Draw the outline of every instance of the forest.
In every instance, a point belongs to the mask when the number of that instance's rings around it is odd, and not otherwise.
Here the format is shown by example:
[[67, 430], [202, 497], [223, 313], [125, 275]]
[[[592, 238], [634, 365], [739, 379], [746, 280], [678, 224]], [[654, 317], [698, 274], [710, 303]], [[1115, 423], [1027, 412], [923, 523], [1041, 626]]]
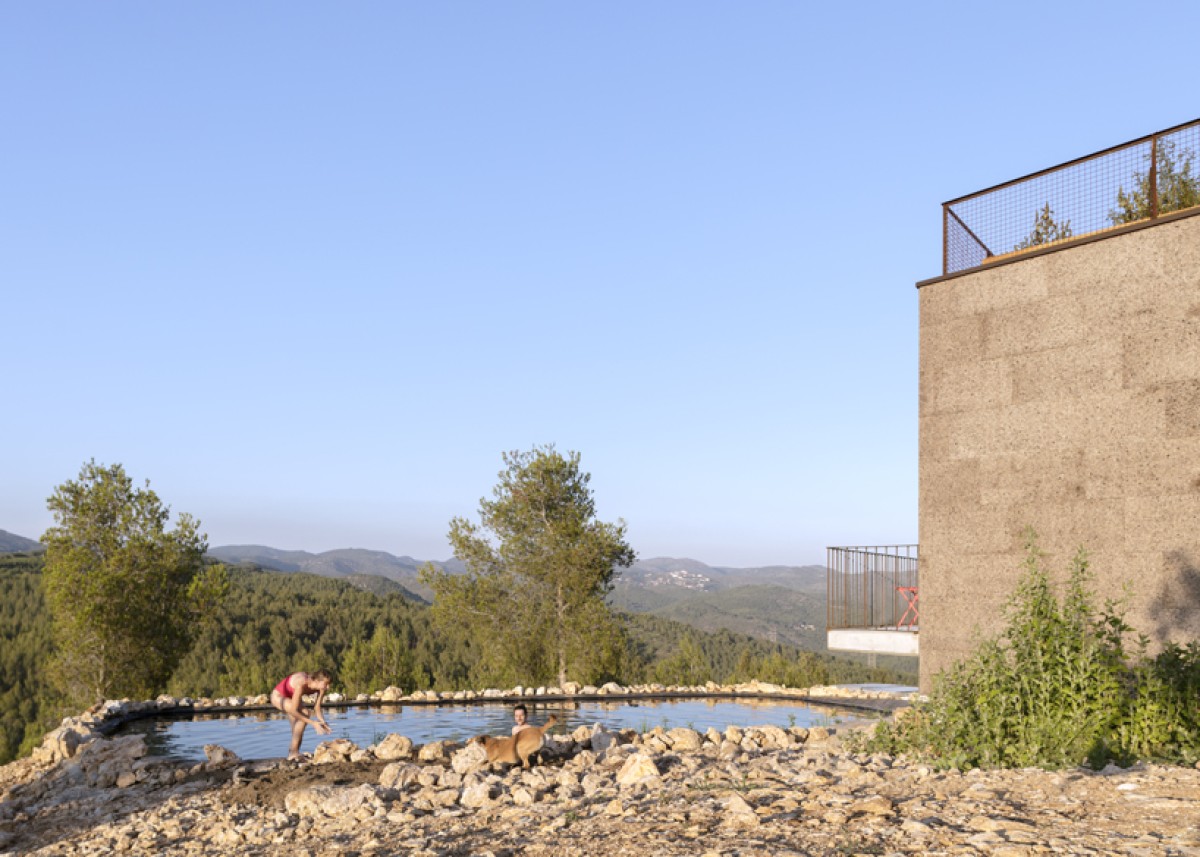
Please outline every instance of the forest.
[[[326, 668], [335, 672], [335, 689], [350, 694], [375, 691], [392, 684], [408, 690], [492, 687], [492, 680], [468, 637], [434, 625], [431, 608], [390, 590], [383, 579], [350, 582], [300, 573], [281, 573], [253, 567], [230, 567], [228, 595], [199, 629], [194, 643], [162, 690], [181, 697], [263, 694], [291, 670]], [[832, 656], [809, 652], [726, 631], [711, 633], [656, 616], [619, 614], [626, 638], [620, 663], [608, 674], [588, 677], [628, 684], [648, 681], [694, 684], [710, 680], [722, 683], [757, 679], [796, 686], [841, 682], [910, 681], [913, 677]], [[47, 669], [55, 650], [42, 582], [43, 554], [0, 554], [0, 764], [29, 751], [62, 717], [77, 713], [58, 693]]]

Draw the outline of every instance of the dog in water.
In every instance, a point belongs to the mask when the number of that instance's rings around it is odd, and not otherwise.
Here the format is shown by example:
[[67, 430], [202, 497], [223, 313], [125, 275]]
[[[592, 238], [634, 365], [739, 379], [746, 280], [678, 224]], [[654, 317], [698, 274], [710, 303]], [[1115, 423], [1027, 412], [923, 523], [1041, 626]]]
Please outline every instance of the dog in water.
[[519, 761], [525, 769], [530, 768], [529, 758], [544, 745], [544, 733], [557, 723], [557, 716], [551, 715], [541, 727], [527, 726], [512, 737], [499, 738], [483, 735], [472, 738], [469, 743], [476, 743], [484, 746], [490, 764], [500, 763], [514, 765]]

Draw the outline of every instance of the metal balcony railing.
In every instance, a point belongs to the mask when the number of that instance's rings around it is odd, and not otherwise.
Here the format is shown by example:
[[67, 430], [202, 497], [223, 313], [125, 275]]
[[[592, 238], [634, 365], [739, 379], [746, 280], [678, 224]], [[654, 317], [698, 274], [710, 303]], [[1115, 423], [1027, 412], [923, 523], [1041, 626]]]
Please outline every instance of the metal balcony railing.
[[859, 547], [827, 547], [827, 630], [853, 628], [917, 631], [919, 621], [918, 544]]
[[1100, 235], [1171, 214], [1200, 208], [1200, 119], [1178, 126], [983, 190], [943, 204], [943, 275], [987, 265], [1034, 249]]

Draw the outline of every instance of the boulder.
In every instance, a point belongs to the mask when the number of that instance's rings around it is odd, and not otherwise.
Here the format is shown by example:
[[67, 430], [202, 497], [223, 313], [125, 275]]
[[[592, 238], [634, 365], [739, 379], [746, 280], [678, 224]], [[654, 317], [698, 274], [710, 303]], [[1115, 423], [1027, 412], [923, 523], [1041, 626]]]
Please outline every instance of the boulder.
[[668, 731], [667, 736], [670, 740], [671, 748], [676, 752], [682, 752], [698, 750], [702, 746], [703, 740], [699, 733], [693, 729], [685, 727], [677, 727]]
[[741, 748], [739, 744], [728, 740], [723, 740], [719, 746], [718, 754], [720, 759], [727, 760], [735, 758], [741, 753]]
[[461, 775], [484, 769], [488, 766], [488, 759], [486, 749], [478, 743], [468, 743], [466, 747], [456, 751], [451, 756], [450, 763], [453, 770]]
[[581, 688], [579, 683], [573, 681], [569, 681], [562, 684], [562, 693], [569, 696], [579, 695]]
[[640, 784], [649, 785], [661, 785], [662, 781], [658, 767], [653, 757], [645, 753], [636, 753], [628, 758], [616, 776], [617, 783], [622, 787], [628, 787]]
[[342, 738], [321, 743], [313, 753], [313, 763], [323, 764], [347, 761], [355, 751], [360, 748], [348, 739]]
[[722, 820], [722, 826], [737, 828], [749, 828], [758, 827], [761, 822], [753, 807], [740, 794], [734, 793], [725, 799], [725, 811]]
[[449, 761], [452, 753], [463, 746], [455, 741], [435, 741], [422, 746], [418, 753], [418, 760], [425, 762], [433, 762], [440, 763]]
[[647, 735], [643, 741], [643, 745], [647, 751], [659, 754], [664, 753], [672, 747], [664, 735]]
[[394, 733], [390, 733], [374, 747], [374, 754], [379, 760], [388, 761], [412, 758], [414, 749], [413, 742], [408, 737]]
[[88, 727], [61, 726], [45, 735], [41, 746], [32, 754], [38, 761], [51, 763], [72, 758], [76, 755], [80, 746], [93, 740], [98, 733]]
[[401, 688], [393, 686], [389, 686], [379, 694], [380, 701], [389, 702], [394, 702], [400, 700], [404, 694]]
[[385, 767], [380, 776], [380, 785], [385, 788], [394, 789], [403, 789], [412, 783], [416, 783], [423, 769], [418, 765], [406, 762], [393, 762]]
[[789, 736], [782, 728], [772, 725], [760, 726], [755, 730], [757, 734], [757, 742], [759, 746], [779, 749], [786, 749], [791, 743]]
[[480, 782], [464, 788], [458, 801], [462, 806], [470, 808], [480, 808], [488, 806], [492, 803], [495, 793], [493, 785], [487, 782]]
[[599, 726], [593, 732], [590, 737], [588, 745], [597, 756], [601, 756], [613, 746], [617, 740], [616, 736]]
[[207, 744], [203, 746], [203, 751], [208, 761], [211, 765], [217, 766], [224, 765], [240, 761], [240, 757], [235, 752], [217, 744]]
[[511, 799], [516, 806], [524, 806], [522, 807], [532, 806], [537, 800], [536, 792], [524, 786], [518, 786], [511, 791]]

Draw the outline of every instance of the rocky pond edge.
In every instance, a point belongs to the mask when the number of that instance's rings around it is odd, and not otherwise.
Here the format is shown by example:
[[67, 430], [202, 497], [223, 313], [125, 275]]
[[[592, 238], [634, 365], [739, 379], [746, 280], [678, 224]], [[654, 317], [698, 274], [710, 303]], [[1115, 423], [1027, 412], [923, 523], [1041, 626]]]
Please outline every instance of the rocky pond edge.
[[[534, 846], [546, 854], [583, 855], [602, 850], [629, 855], [835, 853], [933, 853], [966, 850], [1017, 854], [1046, 849], [1073, 853], [1200, 853], [1200, 771], [1145, 765], [1094, 772], [995, 771], [941, 772], [911, 761], [845, 751], [838, 731], [820, 727], [733, 726], [699, 732], [687, 727], [608, 731], [598, 724], [548, 736], [540, 765], [495, 771], [480, 745], [439, 740], [420, 745], [393, 733], [364, 749], [343, 738], [320, 743], [310, 763], [242, 760], [224, 748], [210, 744], [200, 764], [148, 756], [142, 735], [105, 736], [99, 726], [172, 709], [207, 711], [258, 706], [257, 697], [189, 701], [163, 697], [147, 702], [109, 701], [51, 731], [32, 755], [0, 768], [0, 853], [291, 854], [302, 843], [316, 853], [393, 853], [395, 848], [430, 857], [469, 853], [514, 855]], [[807, 688], [805, 692], [756, 682], [726, 687], [597, 687], [595, 697], [726, 694], [812, 700], [910, 702], [912, 695], [860, 689]], [[466, 696], [376, 694], [335, 704], [479, 702], [586, 697], [584, 686], [575, 694], [515, 688]]]

